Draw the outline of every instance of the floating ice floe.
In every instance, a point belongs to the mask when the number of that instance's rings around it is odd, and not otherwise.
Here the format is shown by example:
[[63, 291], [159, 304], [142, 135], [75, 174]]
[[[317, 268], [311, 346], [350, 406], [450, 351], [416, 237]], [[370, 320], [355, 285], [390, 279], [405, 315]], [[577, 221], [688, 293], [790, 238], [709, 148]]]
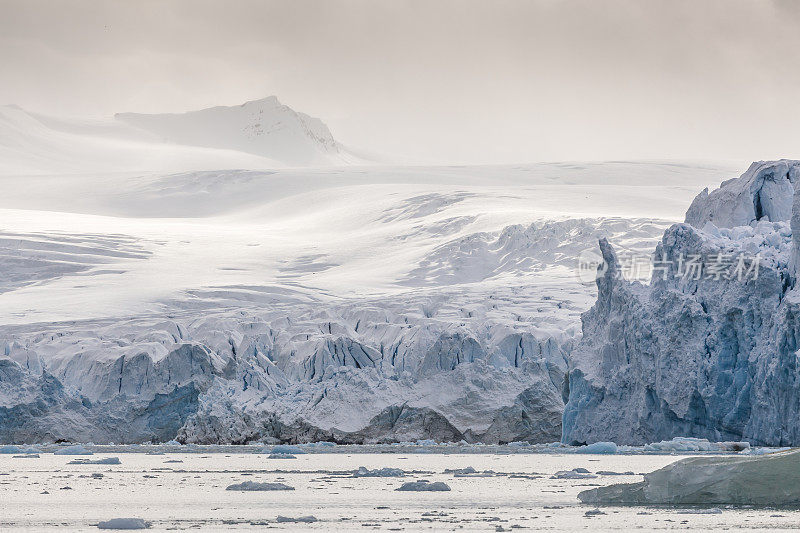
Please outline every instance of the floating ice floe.
[[584, 454], [617, 454], [618, 448], [616, 444], [612, 442], [596, 442], [585, 446], [579, 447], [575, 453]]
[[151, 527], [151, 523], [139, 518], [116, 518], [106, 521], [98, 522], [97, 526], [99, 529], [120, 530], [130, 530], [147, 529]]
[[269, 491], [290, 490], [294, 490], [294, 488], [283, 483], [269, 482], [264, 483], [249, 481], [245, 481], [241, 483], [229, 485], [225, 490], [232, 491]]
[[84, 446], [80, 445], [72, 445], [60, 448], [53, 452], [55, 456], [56, 455], [93, 455], [93, 452], [87, 450]]
[[353, 474], [353, 477], [401, 477], [405, 475], [404, 469], [385, 467], [383, 468], [370, 470], [363, 466], [358, 468]]
[[477, 473], [476, 469], [470, 466], [470, 467], [451, 469], [445, 469], [443, 473], [450, 474], [473, 474]]
[[292, 454], [286, 453], [271, 453], [268, 457], [268, 459], [296, 459], [296, 456]]
[[276, 519], [277, 523], [311, 523], [316, 522], [319, 520], [312, 515], [303, 516], [297, 517], [289, 517], [278, 515]]
[[648, 444], [644, 446], [644, 451], [649, 452], [721, 452], [725, 451], [734, 452], [738, 452], [750, 450], [750, 442], [711, 442], [703, 438], [681, 437], [676, 437], [671, 440]]
[[419, 481], [405, 483], [400, 487], [394, 490], [399, 491], [449, 491], [451, 490], [449, 486], [443, 482], [433, 482], [433, 483], [423, 480]]
[[587, 470], [583, 468], [577, 468], [568, 471], [566, 470], [557, 472], [551, 476], [551, 479], [587, 479], [596, 478], [597, 476], [592, 474]]
[[95, 460], [81, 459], [76, 459], [69, 462], [66, 464], [73, 465], [118, 465], [122, 463], [118, 457], [109, 457]]
[[23, 453], [22, 449], [17, 446], [11, 445], [7, 445], [3, 446], [0, 446], [0, 454], [19, 454]]
[[638, 483], [618, 484], [582, 491], [578, 496], [583, 503], [628, 504], [666, 504], [681, 505], [685, 504], [710, 505], [714, 504], [780, 506], [800, 504], [800, 449], [758, 456], [721, 456], [688, 458], [669, 465], [644, 476], [644, 481]]
[[277, 445], [273, 447], [266, 447], [262, 449], [261, 453], [278, 454], [287, 454], [292, 455], [303, 454], [307, 453], [303, 449], [298, 446], [294, 445]]

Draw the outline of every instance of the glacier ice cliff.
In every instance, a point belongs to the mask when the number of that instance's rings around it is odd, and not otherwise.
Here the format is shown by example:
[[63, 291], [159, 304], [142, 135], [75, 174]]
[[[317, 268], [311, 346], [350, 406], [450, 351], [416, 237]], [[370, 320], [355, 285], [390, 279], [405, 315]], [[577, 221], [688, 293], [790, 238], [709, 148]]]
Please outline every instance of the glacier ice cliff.
[[[667, 229], [653, 256], [659, 268], [648, 285], [619, 278], [619, 261], [608, 241], [600, 242], [606, 270], [597, 280], [598, 296], [596, 304], [582, 316], [583, 337], [570, 358], [568, 377], [568, 398], [563, 417], [563, 443], [587, 443], [610, 440], [622, 444], [641, 444], [683, 436], [703, 437], [712, 440], [746, 440], [756, 444], [783, 446], [800, 444], [800, 359], [797, 352], [800, 335], [800, 293], [796, 287], [796, 269], [800, 235], [800, 203], [795, 189], [800, 177], [800, 161], [755, 162], [743, 176], [723, 183], [717, 191], [700, 193], [687, 211], [686, 222]], [[687, 258], [699, 258], [704, 270], [687, 275]], [[733, 275], [741, 257], [751, 275]], [[724, 258], [732, 263], [729, 270], [718, 269]]]
[[[71, 441], [123, 443], [178, 440], [189, 443], [215, 443], [335, 441], [341, 443], [403, 442], [424, 439], [495, 443], [520, 441], [553, 442], [561, 437], [565, 376], [577, 337], [580, 314], [593, 300], [593, 286], [580, 284], [573, 270], [577, 254], [607, 234], [632, 249], [650, 250], [666, 226], [663, 220], [608, 218], [538, 222], [448, 238], [441, 226], [420, 224], [417, 231], [438, 233], [441, 245], [432, 247], [403, 275], [401, 289], [388, 296], [339, 298], [295, 285], [231, 285], [195, 288], [159, 304], [160, 312], [111, 318], [0, 325], [0, 443]], [[17, 275], [5, 284], [8, 292], [39, 282], [45, 291], [50, 280], [76, 275], [62, 266], [64, 254], [71, 249], [65, 237], [44, 241], [37, 235], [15, 234], [0, 240], [0, 266]], [[115, 253], [133, 261], [148, 261], [149, 256], [121, 237], [111, 241], [79, 236], [92, 244], [92, 259], [112, 267]], [[433, 209], [447, 199], [430, 194], [411, 206]], [[282, 264], [284, 270], [309, 268], [301, 262]], [[393, 216], [418, 216], [416, 210], [389, 213]]]
[[0, 353], [0, 442], [80, 441], [107, 442], [162, 442], [177, 438], [183, 442], [214, 443], [335, 441], [342, 443], [398, 442], [415, 440], [502, 442], [518, 441], [551, 442], [560, 438], [563, 378], [573, 338], [500, 323], [486, 325], [478, 318], [460, 325], [428, 318], [423, 310], [398, 314], [382, 309], [347, 308], [319, 310], [296, 304], [292, 314], [254, 315], [241, 311], [232, 316], [230, 311], [179, 320], [153, 320], [139, 317], [124, 321], [49, 326], [43, 331], [7, 328]]

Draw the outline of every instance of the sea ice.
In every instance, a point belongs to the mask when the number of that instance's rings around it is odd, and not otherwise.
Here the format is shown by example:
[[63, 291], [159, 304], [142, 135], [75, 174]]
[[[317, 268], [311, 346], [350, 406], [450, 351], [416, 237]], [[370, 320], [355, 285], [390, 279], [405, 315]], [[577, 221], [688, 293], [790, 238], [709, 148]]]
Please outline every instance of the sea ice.
[[577, 469], [569, 470], [559, 471], [552, 475], [550, 479], [587, 479], [596, 478], [597, 476], [590, 473], [584, 469], [575, 468]]
[[800, 450], [757, 456], [718, 456], [689, 458], [671, 464], [644, 476], [644, 481], [638, 483], [616, 484], [583, 491], [578, 496], [581, 502], [599, 504], [664, 504], [733, 505], [792, 506], [800, 504]]
[[269, 482], [262, 483], [250, 481], [245, 481], [241, 483], [229, 485], [225, 490], [232, 491], [269, 491], [290, 490], [294, 490], [294, 488], [283, 483]]
[[294, 455], [307, 453], [303, 449], [298, 446], [294, 445], [276, 445], [270, 449], [264, 448], [261, 453], [280, 454], [285, 454]]
[[370, 470], [362, 466], [353, 473], [353, 477], [401, 477], [405, 475], [405, 473], [402, 469], [386, 467], [383, 468]]
[[444, 473], [455, 474], [473, 474], [477, 473], [476, 469], [470, 466], [470, 467], [451, 469], [446, 469], [445, 468]]
[[0, 454], [19, 454], [23, 453], [22, 449], [17, 446], [11, 445], [7, 445], [3, 446], [0, 446]]
[[277, 523], [311, 523], [316, 522], [319, 520], [312, 515], [303, 516], [297, 517], [289, 517], [278, 515], [276, 519]]
[[80, 445], [73, 445], [60, 448], [53, 452], [54, 455], [93, 455], [93, 452], [87, 450], [84, 446]]
[[122, 530], [131, 530], [146, 529], [150, 528], [151, 523], [139, 518], [116, 518], [106, 521], [98, 522], [97, 526], [99, 529]]
[[595, 442], [595, 443], [584, 446], [578, 448], [575, 453], [584, 454], [617, 454], [617, 445], [612, 442]]
[[422, 481], [409, 482], [405, 483], [400, 487], [394, 490], [399, 491], [449, 491], [451, 490], [449, 486], [443, 482], [430, 482], [422, 480]]
[[95, 460], [81, 459], [76, 459], [69, 462], [66, 464], [73, 465], [118, 465], [122, 463], [118, 457], [109, 457]]

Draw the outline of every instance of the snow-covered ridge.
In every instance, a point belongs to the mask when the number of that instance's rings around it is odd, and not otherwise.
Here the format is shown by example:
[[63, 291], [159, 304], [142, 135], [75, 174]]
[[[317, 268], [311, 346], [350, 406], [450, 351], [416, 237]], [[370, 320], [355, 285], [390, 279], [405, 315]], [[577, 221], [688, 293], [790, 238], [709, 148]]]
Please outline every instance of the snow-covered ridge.
[[263, 99], [247, 102], [239, 106], [221, 106], [179, 114], [153, 114], [117, 113], [115, 119], [155, 135], [166, 143], [231, 150], [252, 154], [294, 166], [315, 166], [346, 163], [348, 156], [346, 152], [336, 141], [327, 126], [319, 119], [295, 111], [289, 107], [280, 103], [275, 95]]
[[615, 276], [617, 259], [610, 243], [600, 242], [608, 269], [598, 281], [598, 301], [583, 317], [583, 338], [573, 354], [574, 367], [569, 373], [569, 399], [564, 413], [564, 442], [612, 441], [628, 444], [639, 444], [686, 435], [718, 440], [745, 440], [764, 445], [797, 445], [800, 441], [798, 396], [800, 383], [796, 377], [800, 309], [794, 268], [798, 248], [792, 230], [798, 217], [796, 179], [799, 162], [779, 161], [755, 164], [739, 179], [725, 182], [717, 192], [700, 194], [687, 214], [687, 224], [674, 225], [666, 231], [655, 253], [655, 258], [702, 257], [748, 257], [747, 265], [758, 264], [757, 275], [687, 275], [674, 260], [664, 275], [655, 276], [649, 286], [624, 281]]
[[15, 106], [0, 106], [0, 176], [13, 175], [80, 174], [106, 172], [175, 172], [238, 168], [257, 169], [291, 167], [345, 165], [364, 161], [351, 155], [339, 145], [323, 122], [283, 105], [274, 96], [232, 107], [219, 107], [179, 114], [148, 114], [121, 113], [110, 119], [57, 118], [27, 111]]

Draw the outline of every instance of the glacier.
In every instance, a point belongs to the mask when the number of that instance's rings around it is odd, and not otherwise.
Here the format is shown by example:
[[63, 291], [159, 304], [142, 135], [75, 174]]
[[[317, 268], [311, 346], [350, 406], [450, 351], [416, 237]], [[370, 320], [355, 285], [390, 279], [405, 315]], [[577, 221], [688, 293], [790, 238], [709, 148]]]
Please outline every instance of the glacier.
[[702, 191], [688, 209], [684, 223], [668, 227], [655, 251], [654, 258], [702, 257], [707, 268], [721, 257], [751, 257], [750, 268], [758, 256], [756, 273], [746, 277], [722, 275], [714, 267], [698, 276], [686, 276], [677, 260], [666, 261], [663, 270], [654, 274], [649, 284], [619, 278], [617, 256], [608, 240], [600, 240], [606, 271], [597, 279], [598, 295], [596, 304], [582, 316], [583, 334], [570, 359], [571, 365], [567, 375], [569, 393], [563, 417], [563, 443], [586, 443], [611, 440], [619, 444], [639, 445], [686, 435], [717, 441], [745, 440], [757, 445], [788, 446], [800, 444], [800, 382], [798, 378], [798, 336], [800, 332], [800, 294], [796, 287], [800, 232], [800, 203], [796, 190], [800, 175], [800, 161], [755, 162], [742, 177], [724, 182], [717, 191]]
[[580, 333], [580, 314], [592, 305], [598, 290], [576, 275], [578, 257], [604, 237], [633, 254], [648, 253], [701, 187], [718, 185], [734, 166], [672, 162], [553, 163], [467, 167], [380, 165], [355, 159], [323, 123], [268, 98], [233, 106], [166, 115], [120, 115], [111, 120], [55, 119], [13, 107], [0, 108], [0, 369], [0, 443], [61, 442], [303, 443], [307, 442], [370, 443], [438, 441], [549, 443], [561, 439], [563, 407], [572, 392], [566, 385]]

